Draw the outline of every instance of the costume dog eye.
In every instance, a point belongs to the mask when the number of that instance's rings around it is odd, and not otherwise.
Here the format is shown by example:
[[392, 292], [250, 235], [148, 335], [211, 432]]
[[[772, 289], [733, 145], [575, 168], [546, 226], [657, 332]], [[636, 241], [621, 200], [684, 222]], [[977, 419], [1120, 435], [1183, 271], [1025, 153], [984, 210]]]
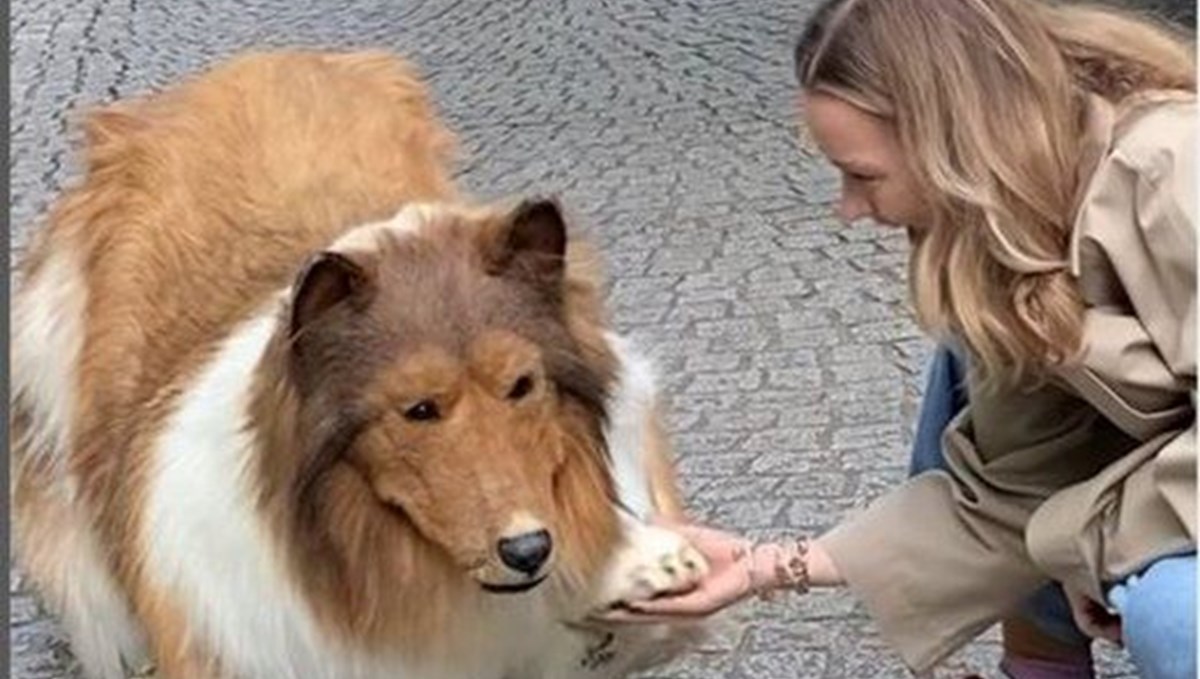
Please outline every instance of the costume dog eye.
[[519, 400], [532, 391], [534, 385], [532, 377], [528, 375], [521, 375], [513, 385], [507, 397], [512, 400]]
[[411, 421], [433, 421], [440, 418], [440, 412], [436, 404], [432, 401], [428, 400], [424, 400], [407, 409], [404, 413], [405, 418]]

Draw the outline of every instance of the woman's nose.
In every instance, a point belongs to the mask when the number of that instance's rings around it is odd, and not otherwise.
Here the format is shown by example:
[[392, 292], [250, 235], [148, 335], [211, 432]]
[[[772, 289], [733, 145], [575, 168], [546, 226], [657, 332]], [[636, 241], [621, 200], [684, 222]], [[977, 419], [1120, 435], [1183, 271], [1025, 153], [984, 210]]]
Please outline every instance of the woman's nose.
[[856, 192], [847, 190], [844, 186], [837, 209], [837, 217], [844, 224], [850, 224], [855, 221], [871, 215], [870, 204]]

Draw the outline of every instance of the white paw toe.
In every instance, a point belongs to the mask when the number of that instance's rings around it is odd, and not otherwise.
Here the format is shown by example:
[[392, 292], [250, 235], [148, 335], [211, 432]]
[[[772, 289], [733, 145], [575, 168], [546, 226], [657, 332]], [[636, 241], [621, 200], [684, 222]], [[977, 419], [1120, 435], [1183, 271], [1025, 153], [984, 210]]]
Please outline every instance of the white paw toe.
[[616, 560], [610, 581], [609, 598], [611, 602], [646, 600], [665, 593], [684, 591], [693, 587], [704, 578], [708, 571], [708, 565], [703, 556], [684, 539], [673, 532], [653, 527], [641, 527], [630, 538], [630, 542]]

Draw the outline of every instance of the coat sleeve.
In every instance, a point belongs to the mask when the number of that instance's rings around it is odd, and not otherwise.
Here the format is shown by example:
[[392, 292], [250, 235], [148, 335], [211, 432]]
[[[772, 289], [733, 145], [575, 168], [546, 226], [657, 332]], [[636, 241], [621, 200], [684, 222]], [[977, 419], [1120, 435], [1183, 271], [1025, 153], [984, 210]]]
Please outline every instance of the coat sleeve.
[[1049, 580], [1025, 550], [1025, 532], [1031, 517], [1043, 501], [1065, 486], [1088, 479], [1134, 444], [1070, 390], [1047, 384], [1038, 390], [981, 388], [971, 384], [968, 407], [953, 420], [942, 437], [948, 472], [938, 471], [917, 475], [819, 539], [851, 589], [866, 605], [883, 636], [915, 671], [928, 669], [1003, 617]]
[[1055, 493], [1032, 517], [1027, 536], [1029, 552], [1044, 570], [1101, 598], [1104, 583], [1120, 580], [1163, 555], [1194, 549], [1196, 542], [1196, 230], [1195, 105], [1179, 103], [1162, 107], [1140, 120], [1114, 152], [1112, 161], [1101, 176], [1079, 248], [1105, 260], [1126, 303], [1088, 309], [1085, 324], [1087, 375], [1078, 375], [1077, 387], [1106, 415], [1143, 444], [1092, 479]]
[[996, 497], [1004, 492], [994, 487], [978, 469], [978, 458], [969, 461], [953, 456], [953, 475], [940, 471], [921, 473], [819, 539], [852, 591], [863, 601], [884, 639], [898, 652], [906, 665], [918, 672], [926, 671], [986, 629], [1047, 580], [1023, 552], [1023, 528], [1035, 505], [1031, 502]]

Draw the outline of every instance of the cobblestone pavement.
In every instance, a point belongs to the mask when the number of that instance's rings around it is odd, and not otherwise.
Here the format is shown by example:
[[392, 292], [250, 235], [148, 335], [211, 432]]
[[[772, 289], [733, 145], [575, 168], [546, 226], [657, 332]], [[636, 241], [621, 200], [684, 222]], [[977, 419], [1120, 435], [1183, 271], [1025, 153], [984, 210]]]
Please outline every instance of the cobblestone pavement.
[[[704, 519], [762, 535], [822, 529], [903, 479], [920, 371], [929, 348], [903, 306], [906, 242], [900, 233], [864, 227], [840, 228], [828, 217], [837, 189], [835, 174], [794, 140], [790, 47], [811, 4], [808, 0], [505, 0], [296, 2], [292, 0], [149, 2], [134, 0], [26, 0], [12, 5], [12, 214], [17, 246], [76, 168], [70, 153], [74, 121], [91, 105], [153, 88], [240, 49], [290, 45], [391, 48], [411, 56], [429, 77], [440, 108], [462, 138], [462, 181], [483, 198], [535, 192], [558, 194], [608, 256], [615, 321], [657, 356], [668, 392], [683, 481], [694, 509]], [[734, 616], [729, 632], [654, 677], [905, 677], [907, 673], [880, 641], [861, 607], [845, 594], [817, 594], [779, 604], [748, 604]], [[12, 574], [14, 676], [43, 679], [78, 676], [59, 629]], [[947, 663], [946, 677], [974, 669], [992, 677], [999, 644], [994, 631]], [[1129, 666], [1106, 651], [1102, 677], [1129, 676]]]

